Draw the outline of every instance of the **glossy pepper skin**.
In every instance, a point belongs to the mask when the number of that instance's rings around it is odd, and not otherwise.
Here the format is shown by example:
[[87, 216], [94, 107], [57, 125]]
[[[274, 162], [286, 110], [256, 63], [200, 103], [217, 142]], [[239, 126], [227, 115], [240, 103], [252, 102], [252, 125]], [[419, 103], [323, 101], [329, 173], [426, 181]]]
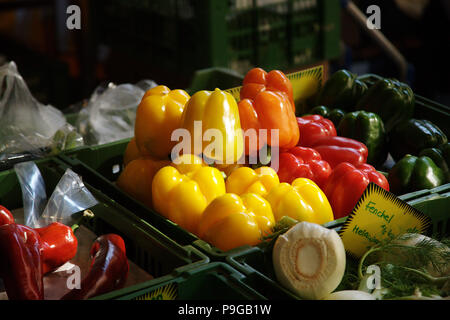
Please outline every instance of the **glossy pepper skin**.
[[356, 107], [354, 110], [364, 110], [378, 114], [384, 122], [386, 131], [389, 132], [398, 124], [403, 121], [410, 119], [414, 115], [415, 99], [413, 91], [409, 86], [394, 79], [380, 79], [371, 86], [360, 100]]
[[426, 156], [419, 157], [411, 155], [407, 155], [396, 163], [391, 169], [388, 174], [388, 178], [391, 188], [391, 190], [394, 194], [399, 195], [424, 189], [431, 189], [440, 186], [446, 182], [444, 172], [434, 163], [432, 159]]
[[329, 120], [319, 115], [307, 115], [309, 116], [298, 117], [297, 122], [299, 129], [300, 133], [300, 137], [298, 142], [298, 146], [306, 147], [310, 147], [314, 145], [317, 141], [324, 137], [332, 137], [337, 135], [337, 132], [335, 128], [333, 123]]
[[269, 234], [275, 222], [270, 204], [262, 197], [256, 194], [250, 193], [239, 196], [230, 192], [217, 198], [211, 202], [205, 210], [199, 225], [198, 236], [221, 250], [226, 251], [245, 245], [255, 245], [259, 243], [264, 235]]
[[15, 222], [13, 221], [15, 221], [13, 216], [9, 210], [3, 206], [0, 205], [0, 226], [6, 224], [10, 224]]
[[368, 149], [362, 142], [349, 138], [337, 136], [329, 136], [317, 140], [311, 147], [321, 154], [322, 159], [329, 163], [332, 169], [342, 162], [348, 162], [356, 166], [366, 163], [368, 155]]
[[312, 148], [300, 147], [296, 147], [291, 149], [286, 152], [281, 153], [279, 157], [279, 165], [278, 176], [281, 182], [285, 182], [291, 184], [296, 178], [306, 178], [311, 180], [316, 183], [321, 188], [332, 172], [331, 166], [327, 162], [323, 160], [318, 152]]
[[136, 111], [135, 133], [136, 144], [141, 155], [165, 159], [170, 155], [172, 148], [176, 145], [177, 141], [171, 141], [172, 132], [180, 127], [182, 114], [186, 104], [190, 97], [188, 93], [183, 90], [170, 90], [168, 87], [160, 85], [149, 90], [145, 93]]
[[42, 265], [43, 273], [45, 274], [55, 270], [62, 265], [73, 258], [77, 254], [78, 241], [74, 234], [72, 228], [61, 223], [57, 222], [54, 222], [45, 227], [35, 229], [40, 236], [41, 242]]
[[353, 111], [358, 102], [361, 98], [368, 90], [367, 85], [363, 82], [357, 79], [357, 76], [347, 70], [340, 70], [331, 75], [331, 76], [326, 82], [320, 91], [315, 105], [323, 105], [331, 109], [337, 108], [348, 111]]
[[123, 160], [123, 166], [126, 167], [128, 163], [132, 162], [131, 161], [141, 157], [142, 156], [137, 146], [135, 137], [133, 137], [127, 145], [127, 146], [124, 153]]
[[41, 251], [41, 241], [38, 232], [29, 227], [13, 223], [0, 226], [0, 276], [3, 280], [9, 300], [44, 300], [44, 292]]
[[424, 156], [430, 157], [438, 167], [443, 170], [447, 182], [450, 182], [450, 143], [446, 143], [435, 148], [430, 148], [424, 149], [419, 153], [419, 157]]
[[344, 110], [336, 108], [335, 109], [331, 109], [325, 106], [317, 106], [312, 109], [309, 113], [310, 114], [317, 114], [322, 116], [323, 117], [332, 121], [336, 129], [338, 127], [340, 122], [345, 115], [346, 113]]
[[447, 137], [439, 127], [427, 120], [410, 119], [401, 123], [392, 130], [389, 134], [389, 150], [394, 159], [397, 161], [402, 158], [407, 154], [409, 154], [417, 156], [422, 149], [437, 147], [448, 142]]
[[[292, 86], [290, 82], [282, 72], [276, 71], [271, 71], [266, 76], [257, 69], [253, 69], [247, 74], [244, 79], [242, 88], [240, 92], [239, 111], [242, 129], [246, 132], [253, 129], [257, 138], [255, 142], [245, 139], [245, 155], [252, 155], [266, 144], [273, 147], [286, 148], [291, 148], [297, 144], [299, 137], [299, 132], [295, 114], [295, 106], [292, 96]], [[272, 130], [278, 130], [278, 140], [272, 137]], [[267, 130], [267, 135], [265, 136], [259, 134], [260, 129]]]
[[116, 182], [117, 186], [130, 196], [151, 208], [152, 208], [152, 182], [154, 177], [158, 170], [172, 163], [168, 160], [162, 160], [151, 157], [140, 157], [129, 162], [127, 166], [124, 168]]
[[274, 91], [283, 92], [288, 98], [293, 108], [295, 114], [295, 104], [293, 98], [293, 90], [292, 85], [290, 81], [282, 71], [277, 70], [273, 70], [267, 73], [266, 71], [261, 68], [253, 68], [248, 72], [244, 78], [242, 87], [240, 93], [240, 99], [242, 100], [247, 99], [254, 100], [258, 94], [264, 91]]
[[354, 111], [346, 114], [341, 121], [337, 128], [337, 132], [339, 136], [351, 138], [361, 142], [365, 144], [368, 150], [367, 164], [368, 163], [375, 166], [381, 165], [386, 161], [388, 154], [387, 136], [382, 119], [375, 113], [363, 111]]
[[[219, 164], [234, 164], [243, 156], [244, 150], [244, 144], [238, 107], [235, 99], [231, 94], [216, 88], [213, 92], [204, 90], [196, 92], [187, 103], [182, 115], [181, 127], [189, 131], [191, 138], [191, 153], [198, 155], [202, 154], [208, 158]], [[208, 145], [213, 143], [203, 136], [213, 132], [221, 133], [221, 142], [214, 141], [218, 148], [213, 148]], [[201, 130], [195, 130], [196, 124], [201, 120]], [[196, 144], [200, 147], [196, 149]]]
[[124, 241], [119, 235], [113, 234], [106, 234], [97, 238], [93, 244], [90, 251], [90, 256], [92, 260], [90, 269], [88, 273], [81, 282], [80, 289], [73, 289], [61, 298], [61, 300], [83, 300], [103, 294], [123, 287], [127, 279], [129, 268], [128, 260], [126, 254], [126, 250]]
[[349, 163], [344, 162], [335, 167], [333, 171], [323, 187], [323, 190], [329, 201], [333, 210], [335, 220], [349, 215], [367, 187], [370, 182], [375, 183], [389, 192], [390, 186], [388, 181], [384, 175], [376, 170], [373, 166], [366, 164], [355, 166]]
[[199, 157], [191, 155], [183, 155], [170, 166], [164, 167], [158, 171], [154, 177], [152, 185], [152, 190], [153, 206], [156, 211], [168, 219], [176, 223], [181, 227], [195, 234], [203, 212], [209, 203], [217, 197], [226, 193], [224, 178], [219, 170], [213, 167], [207, 166]]
[[272, 210], [276, 221], [278, 221], [284, 216], [288, 216], [298, 221], [305, 221], [314, 223], [323, 224], [334, 220], [333, 215], [333, 211], [327, 198], [321, 189], [311, 180], [304, 178], [298, 178], [291, 183], [293, 184], [281, 183], [273, 188], [270, 193], [266, 196], [266, 200], [271, 204]]
[[247, 167], [240, 167], [232, 172], [227, 178], [225, 182], [227, 193], [233, 193], [238, 195], [242, 195], [246, 193], [253, 193], [264, 197], [272, 188], [280, 183], [277, 172], [270, 167], [261, 167], [254, 170], [254, 169]]

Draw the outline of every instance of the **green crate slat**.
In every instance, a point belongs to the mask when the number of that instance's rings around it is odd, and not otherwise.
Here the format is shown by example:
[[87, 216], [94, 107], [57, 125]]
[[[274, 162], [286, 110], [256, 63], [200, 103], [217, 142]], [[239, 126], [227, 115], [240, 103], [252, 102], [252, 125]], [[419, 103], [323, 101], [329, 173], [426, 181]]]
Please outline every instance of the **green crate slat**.
[[[280, 285], [277, 281], [274, 273], [271, 255], [265, 252], [259, 247], [254, 247], [227, 256], [226, 260], [232, 267], [241, 272], [246, 276], [244, 281], [261, 294], [267, 296], [271, 299], [300, 299], [300, 298]], [[432, 226], [428, 234], [440, 237], [446, 237], [450, 235], [450, 212], [448, 209], [450, 205], [450, 194], [448, 187], [432, 191], [429, 195], [408, 201], [408, 203], [425, 214], [431, 217], [432, 221]], [[324, 225], [337, 231], [341, 228], [347, 218], [342, 218]], [[410, 197], [406, 194], [405, 199]], [[414, 195], [409, 196], [414, 199]]]
[[[148, 283], [158, 283], [162, 279], [166, 279], [173, 273], [181, 272], [209, 263], [209, 258], [199, 250], [191, 245], [181, 246], [149, 223], [140, 219], [131, 211], [112, 200], [101, 191], [91, 185], [82, 177], [85, 185], [97, 200], [98, 204], [91, 209], [96, 216], [82, 224], [98, 235], [108, 233], [118, 233], [124, 240], [126, 245], [128, 258], [155, 278]], [[0, 172], [0, 183], [2, 187], [0, 191], [0, 203], [12, 211], [23, 207], [22, 194], [16, 172], [12, 169]], [[35, 161], [43, 177], [46, 187], [46, 192], [49, 197], [67, 168], [67, 164], [56, 158], [51, 158]], [[132, 290], [125, 287], [123, 290]]]
[[220, 262], [214, 262], [177, 274], [172, 275], [170, 279], [166, 279], [157, 283], [143, 283], [133, 287], [134, 290], [124, 290], [97, 297], [99, 299], [134, 300], [157, 300], [164, 297], [163, 292], [171, 291], [173, 300], [263, 300], [268, 299], [262, 295], [244, 282], [245, 276], [227, 264]]

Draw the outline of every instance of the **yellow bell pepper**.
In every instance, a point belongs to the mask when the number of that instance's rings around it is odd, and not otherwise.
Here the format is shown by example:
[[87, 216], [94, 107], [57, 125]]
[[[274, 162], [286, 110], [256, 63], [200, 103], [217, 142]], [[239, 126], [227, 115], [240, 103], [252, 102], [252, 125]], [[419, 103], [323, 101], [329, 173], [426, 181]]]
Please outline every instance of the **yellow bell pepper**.
[[227, 251], [245, 245], [255, 245], [259, 243], [264, 235], [270, 234], [275, 221], [270, 204], [263, 198], [256, 194], [248, 193], [241, 196], [232, 193], [228, 193], [213, 200], [205, 210], [202, 217], [198, 230], [198, 236], [209, 243], [222, 250]]
[[237, 163], [244, 153], [243, 135], [240, 122], [239, 111], [235, 98], [231, 94], [216, 88], [214, 91], [199, 91], [194, 94], [187, 103], [182, 116], [182, 128], [187, 129], [191, 137], [191, 153], [198, 155], [202, 154], [216, 163], [229, 164]]
[[304, 178], [299, 178], [294, 180], [291, 185], [287, 183], [281, 183], [273, 188], [266, 197], [266, 198], [271, 205], [276, 221], [278, 221], [284, 216], [289, 216], [294, 219], [299, 221], [303, 221], [320, 224], [323, 224], [334, 220], [332, 209], [328, 200], [323, 192], [312, 180]]
[[152, 207], [152, 181], [156, 173], [163, 167], [170, 165], [170, 161], [156, 159], [149, 157], [140, 157], [129, 162], [122, 171], [117, 181], [117, 186], [132, 197], [140, 201], [150, 207]]
[[183, 90], [171, 90], [167, 87], [161, 85], [148, 90], [143, 97], [136, 111], [135, 132], [135, 137], [137, 146], [141, 154], [145, 156], [151, 156], [163, 159], [167, 159], [177, 141], [171, 141], [172, 132], [180, 127], [182, 114], [186, 104], [190, 97], [188, 93]]
[[254, 193], [265, 197], [272, 188], [280, 183], [278, 176], [275, 170], [270, 167], [261, 167], [255, 170], [251, 168], [247, 167], [241, 167], [236, 169], [230, 174], [226, 180], [226, 189], [228, 193], [234, 193], [240, 195], [247, 193]]
[[226, 192], [224, 179], [221, 173], [218, 169], [208, 166], [199, 157], [191, 155], [182, 155], [179, 159], [175, 159], [171, 166], [167, 166], [159, 170], [154, 177], [152, 185], [152, 192], [153, 206], [155, 210], [168, 219], [176, 223], [181, 227], [195, 234], [203, 212], [209, 203]]

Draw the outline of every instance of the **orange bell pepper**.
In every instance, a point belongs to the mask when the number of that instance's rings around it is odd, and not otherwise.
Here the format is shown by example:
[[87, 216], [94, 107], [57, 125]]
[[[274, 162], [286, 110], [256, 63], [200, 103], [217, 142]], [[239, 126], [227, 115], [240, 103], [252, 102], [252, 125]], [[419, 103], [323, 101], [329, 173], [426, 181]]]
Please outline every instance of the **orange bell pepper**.
[[124, 153], [123, 161], [123, 165], [125, 166], [133, 160], [137, 159], [137, 158], [141, 157], [141, 155], [136, 143], [136, 139], [133, 137], [127, 145], [126, 149]]
[[247, 99], [254, 100], [257, 94], [263, 91], [275, 91], [284, 92], [287, 96], [291, 103], [295, 114], [295, 105], [293, 97], [293, 90], [292, 85], [290, 81], [283, 72], [277, 70], [273, 70], [268, 73], [264, 70], [260, 68], [252, 68], [246, 75], [243, 81], [243, 87], [241, 88], [240, 95], [241, 100]]
[[158, 171], [160, 169], [171, 164], [170, 160], [161, 160], [150, 157], [140, 157], [129, 162], [124, 168], [117, 181], [117, 186], [132, 197], [137, 200], [150, 207], [152, 207], [152, 184], [153, 178]]
[[[261, 69], [253, 69], [245, 76], [241, 93], [241, 99], [238, 105], [242, 129], [245, 131], [252, 129], [256, 130], [257, 143], [252, 143], [251, 139], [245, 139], [245, 147], [246, 155], [254, 154], [266, 144], [272, 147], [278, 147], [281, 149], [288, 149], [294, 147], [298, 142], [300, 135], [295, 112], [295, 106], [292, 96], [292, 86], [284, 74], [279, 71], [272, 71], [267, 74]], [[278, 130], [278, 139], [272, 139], [272, 130]], [[260, 129], [268, 130], [266, 136], [259, 134]]]

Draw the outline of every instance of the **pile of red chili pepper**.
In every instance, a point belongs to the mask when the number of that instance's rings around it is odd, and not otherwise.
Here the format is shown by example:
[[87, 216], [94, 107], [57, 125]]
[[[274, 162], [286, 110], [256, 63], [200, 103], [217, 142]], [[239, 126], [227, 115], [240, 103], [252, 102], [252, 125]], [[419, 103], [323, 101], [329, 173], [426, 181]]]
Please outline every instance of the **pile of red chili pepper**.
[[[16, 223], [10, 211], [4, 207], [0, 205], [0, 276], [3, 280], [7, 295], [9, 300], [44, 300], [44, 284], [43, 279], [45, 275], [55, 270], [73, 258], [77, 254], [78, 241], [72, 228], [58, 222], [54, 222], [42, 228], [33, 228]], [[65, 300], [74, 299], [87, 299], [119, 288], [123, 286], [127, 277], [129, 268], [124, 242], [122, 238], [115, 234], [107, 234], [99, 237], [93, 243], [90, 254], [92, 261], [88, 274], [81, 280], [81, 289], [73, 289], [61, 298]]]

